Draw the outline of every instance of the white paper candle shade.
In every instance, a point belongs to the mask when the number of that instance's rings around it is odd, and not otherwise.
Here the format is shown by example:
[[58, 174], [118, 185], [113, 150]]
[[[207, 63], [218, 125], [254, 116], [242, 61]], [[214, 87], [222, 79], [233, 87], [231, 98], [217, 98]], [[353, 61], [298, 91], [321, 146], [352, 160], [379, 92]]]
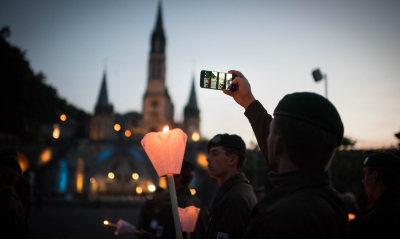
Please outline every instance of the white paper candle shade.
[[141, 143], [154, 167], [159, 177], [169, 174], [180, 174], [187, 140], [187, 136], [182, 130], [177, 128], [169, 131], [165, 133], [159, 132], [153, 132], [146, 134]]
[[182, 232], [194, 232], [194, 231], [198, 217], [200, 210], [201, 209], [194, 207], [196, 206], [188, 206], [190, 207], [182, 208], [178, 207], [180, 220], [181, 222]]

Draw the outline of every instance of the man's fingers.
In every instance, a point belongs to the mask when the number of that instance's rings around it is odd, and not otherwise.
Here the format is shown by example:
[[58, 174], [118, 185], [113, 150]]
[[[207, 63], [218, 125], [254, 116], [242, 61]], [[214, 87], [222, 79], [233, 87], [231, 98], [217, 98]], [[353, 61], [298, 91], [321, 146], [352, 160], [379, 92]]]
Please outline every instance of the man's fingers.
[[228, 70], [228, 73], [233, 74], [235, 74], [240, 77], [244, 77], [244, 75], [239, 71], [234, 70], [230, 70], [229, 72]]
[[230, 91], [226, 90], [223, 90], [223, 94], [224, 92], [225, 94], [233, 97], [234, 93]]

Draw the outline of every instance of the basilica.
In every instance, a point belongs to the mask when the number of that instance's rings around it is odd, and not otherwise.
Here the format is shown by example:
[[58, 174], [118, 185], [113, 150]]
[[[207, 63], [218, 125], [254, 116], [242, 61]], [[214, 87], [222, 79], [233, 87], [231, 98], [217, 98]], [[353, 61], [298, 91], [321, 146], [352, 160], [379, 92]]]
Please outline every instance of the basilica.
[[195, 177], [191, 185], [192, 193], [200, 197], [205, 194], [204, 202], [210, 201], [209, 195], [218, 188], [215, 180], [210, 178], [207, 173], [206, 148], [207, 142], [201, 137], [199, 111], [197, 103], [194, 79], [187, 78], [192, 81], [191, 87], [188, 91], [188, 100], [184, 110], [184, 122], [174, 122], [174, 107], [166, 85], [165, 71], [166, 65], [166, 39], [163, 27], [161, 3], [159, 3], [155, 26], [151, 36], [151, 49], [149, 55], [147, 86], [143, 96], [143, 105], [142, 112], [130, 112], [123, 114], [115, 113], [113, 105], [108, 101], [107, 78], [107, 72], [104, 70], [97, 99], [92, 99], [95, 103], [94, 112], [87, 126], [88, 137], [73, 138], [73, 132], [78, 123], [66, 115], [61, 115], [61, 121], [51, 126], [43, 127], [43, 134], [48, 134], [52, 131], [54, 139], [50, 142], [40, 142], [33, 144], [22, 144], [12, 146], [18, 149], [20, 163], [26, 173], [34, 177], [35, 190], [45, 197], [51, 195], [74, 198], [122, 197], [137, 198], [137, 196], [150, 195], [158, 187], [167, 188], [166, 177], [159, 177], [144, 150], [140, 142], [146, 133], [162, 131], [163, 127], [167, 125], [171, 128], [180, 128], [189, 136], [185, 151], [185, 160], [191, 161], [195, 166]]

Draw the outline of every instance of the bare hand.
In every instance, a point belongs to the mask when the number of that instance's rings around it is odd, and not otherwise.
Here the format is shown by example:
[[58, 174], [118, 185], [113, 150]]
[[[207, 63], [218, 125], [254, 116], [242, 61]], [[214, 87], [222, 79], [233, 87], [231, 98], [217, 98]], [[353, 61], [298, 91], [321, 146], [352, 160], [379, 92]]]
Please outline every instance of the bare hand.
[[237, 90], [233, 92], [227, 90], [223, 90], [224, 93], [233, 97], [236, 102], [240, 105], [246, 109], [251, 103], [255, 101], [255, 99], [253, 95], [252, 94], [250, 85], [248, 81], [245, 77], [240, 71], [230, 70], [228, 73], [237, 75], [235, 79], [232, 82], [232, 84], [237, 84]]

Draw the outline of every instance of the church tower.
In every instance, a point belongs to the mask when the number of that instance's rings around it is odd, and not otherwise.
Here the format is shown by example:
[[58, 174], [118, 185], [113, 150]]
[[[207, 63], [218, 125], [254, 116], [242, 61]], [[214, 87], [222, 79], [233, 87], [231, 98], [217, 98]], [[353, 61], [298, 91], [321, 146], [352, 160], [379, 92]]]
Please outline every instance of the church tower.
[[195, 80], [193, 76], [190, 94], [188, 103], [187, 104], [184, 109], [184, 123], [183, 127], [184, 131], [188, 136], [188, 141], [190, 142], [194, 141], [198, 141], [200, 137], [199, 123], [200, 121], [199, 114], [199, 110], [197, 104], [196, 94], [195, 89]]
[[173, 116], [173, 106], [165, 84], [165, 50], [166, 40], [162, 24], [162, 19], [161, 2], [159, 2], [157, 19], [155, 28], [152, 34], [151, 41], [151, 49], [148, 70], [148, 76], [147, 87], [143, 101], [143, 107], [142, 116], [144, 130], [147, 132], [154, 131], [161, 131], [164, 126], [168, 124], [172, 128], [174, 127]]
[[93, 140], [109, 140], [114, 139], [115, 134], [113, 128], [113, 107], [108, 101], [108, 97], [106, 79], [106, 72], [104, 69], [103, 77], [97, 103], [95, 107], [95, 112], [91, 119], [90, 130], [90, 138]]

